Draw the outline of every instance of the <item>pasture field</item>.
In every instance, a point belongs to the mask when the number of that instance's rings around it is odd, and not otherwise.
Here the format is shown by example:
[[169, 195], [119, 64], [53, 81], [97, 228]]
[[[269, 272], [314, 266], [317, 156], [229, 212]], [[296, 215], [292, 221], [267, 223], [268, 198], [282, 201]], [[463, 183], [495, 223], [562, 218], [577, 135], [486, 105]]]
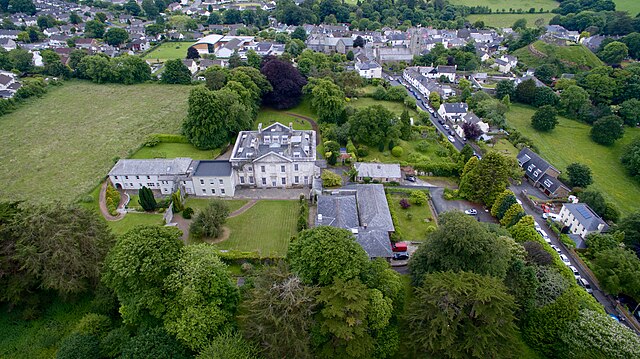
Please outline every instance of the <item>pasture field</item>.
[[501, 0], [449, 0], [450, 3], [454, 5], [481, 6], [486, 6], [495, 11], [509, 11], [509, 9], [528, 11], [531, 7], [538, 11], [543, 8], [543, 11], [552, 10], [559, 5], [557, 1], [551, 0], [513, 0], [509, 1]]
[[26, 200], [34, 202], [55, 201], [70, 202], [91, 191], [105, 177], [117, 158], [127, 158], [151, 133], [178, 133], [187, 111], [187, 99], [191, 86], [144, 84], [137, 85], [95, 84], [83, 81], [68, 81], [62, 86], [52, 89], [41, 98], [31, 100], [10, 114], [0, 117], [0, 141], [4, 144], [0, 148], [0, 200]]
[[634, 17], [640, 13], [640, 1], [636, 0], [613, 0], [616, 5], [616, 10], [619, 11], [627, 11], [632, 16], [630, 17]]
[[640, 202], [640, 184], [627, 175], [619, 159], [623, 152], [625, 146], [640, 135], [640, 128], [626, 128], [625, 136], [610, 147], [599, 145], [592, 141], [589, 135], [591, 126], [583, 123], [559, 117], [559, 123], [554, 130], [548, 133], [539, 132], [533, 129], [530, 124], [531, 117], [536, 111], [531, 107], [513, 104], [510, 111], [506, 114], [508, 123], [534, 142], [540, 151], [540, 155], [561, 171], [566, 171], [566, 166], [576, 161], [587, 165], [592, 169], [594, 183], [588, 187], [599, 190], [610, 200], [615, 204], [624, 216], [637, 209]]
[[583, 45], [559, 46], [546, 43], [539, 40], [530, 45], [537, 51], [547, 56], [541, 57], [530, 51], [529, 47], [524, 47], [514, 51], [514, 55], [527, 66], [535, 68], [549, 61], [550, 58], [556, 58], [570, 67], [583, 70], [597, 67], [603, 64], [601, 60], [592, 52]]
[[501, 28], [511, 27], [517, 20], [524, 18], [527, 22], [527, 27], [533, 27], [537, 26], [536, 23], [541, 18], [541, 25], [547, 25], [549, 22], [556, 14], [550, 13], [543, 13], [531, 14], [527, 13], [523, 14], [516, 14], [506, 13], [504, 14], [476, 14], [467, 16], [467, 20], [472, 24], [479, 20], [484, 21], [485, 25], [490, 27]]
[[181, 59], [186, 58], [188, 48], [195, 43], [193, 40], [188, 42], [166, 42], [162, 44], [145, 55], [144, 58], [146, 60], [155, 60], [164, 61], [172, 59]]

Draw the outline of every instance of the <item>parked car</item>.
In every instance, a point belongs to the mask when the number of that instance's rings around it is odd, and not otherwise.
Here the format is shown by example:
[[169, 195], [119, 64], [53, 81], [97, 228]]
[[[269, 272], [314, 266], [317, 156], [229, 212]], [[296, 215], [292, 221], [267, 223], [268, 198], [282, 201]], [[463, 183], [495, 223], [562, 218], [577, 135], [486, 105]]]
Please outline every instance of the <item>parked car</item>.
[[593, 291], [591, 287], [589, 282], [585, 279], [583, 278], [579, 278], [577, 281], [579, 285], [580, 285], [585, 288], [586, 291], [591, 294], [593, 293]]
[[455, 132], [452, 130], [450, 130], [448, 131], [449, 135], [454, 136], [455, 136]]
[[555, 245], [552, 244], [551, 247], [553, 249], [559, 254], [562, 254], [562, 252], [560, 248]]
[[455, 138], [452, 136], [450, 135], [447, 137], [449, 141], [453, 143], [455, 142]]
[[472, 208], [473, 209], [468, 209], [464, 211], [465, 214], [470, 215], [477, 215], [477, 210]]
[[581, 278], [580, 274], [576, 268], [574, 266], [570, 265], [569, 268], [573, 273], [574, 277], [576, 280], [580, 278]]
[[409, 256], [407, 252], [397, 252], [393, 253], [393, 259], [396, 260], [405, 260], [409, 259]]
[[431, 113], [432, 117], [436, 118], [436, 114], [437, 113], [433, 112]]
[[416, 182], [417, 180], [415, 176], [409, 175], [405, 177], [405, 180], [412, 182]]
[[571, 265], [570, 261], [566, 255], [562, 254], [560, 254], [560, 257], [562, 261], [565, 265], [569, 266]]
[[542, 236], [546, 243], [551, 243], [550, 239], [546, 232], [541, 229], [536, 229], [538, 233]]
[[395, 252], [407, 252], [407, 246], [406, 242], [395, 242], [397, 243], [392, 243], [392, 251]]
[[620, 322], [620, 320], [616, 315], [612, 314], [608, 314], [611, 318], [618, 322]]
[[438, 119], [438, 123], [441, 123], [439, 124], [444, 125], [444, 121], [442, 119]]
[[450, 129], [450, 127], [446, 124], [444, 124], [443, 127], [446, 131], [449, 131]]

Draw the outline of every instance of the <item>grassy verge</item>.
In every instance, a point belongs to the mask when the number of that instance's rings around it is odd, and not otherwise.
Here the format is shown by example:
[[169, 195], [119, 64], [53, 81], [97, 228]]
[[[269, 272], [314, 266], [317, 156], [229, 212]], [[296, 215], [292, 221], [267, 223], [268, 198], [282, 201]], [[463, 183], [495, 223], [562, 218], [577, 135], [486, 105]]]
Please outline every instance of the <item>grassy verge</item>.
[[70, 81], [59, 87], [51, 89], [44, 97], [26, 103], [14, 112], [0, 118], [0, 177], [0, 199], [26, 200], [36, 202], [59, 200], [63, 202], [70, 202], [94, 189], [114, 164], [114, 159], [129, 157], [131, 149], [136, 149], [150, 133], [178, 133], [187, 109], [187, 99], [191, 86], [145, 84], [128, 86], [111, 84], [97, 84], [81, 81]]
[[636, 137], [640, 136], [640, 128], [626, 128], [626, 136], [610, 147], [601, 146], [592, 141], [589, 135], [591, 127], [586, 124], [560, 117], [558, 126], [549, 133], [542, 133], [535, 130], [530, 126], [530, 120], [535, 111], [533, 108], [520, 105], [512, 105], [511, 109], [507, 114], [508, 123], [533, 141], [540, 150], [540, 155], [561, 171], [565, 171], [567, 166], [575, 161], [588, 165], [593, 172], [594, 184], [588, 187], [602, 191], [605, 196], [612, 200], [624, 215], [636, 210], [640, 201], [640, 184], [627, 175], [619, 160], [625, 146]]
[[243, 214], [233, 218], [229, 218], [226, 225], [231, 231], [229, 239], [214, 245], [216, 248], [223, 249], [245, 251], [254, 251], [263, 256], [285, 256], [290, 238], [296, 233], [296, 224], [298, 205], [297, 201], [271, 200], [261, 200]]
[[186, 58], [187, 50], [195, 42], [165, 42], [152, 51], [145, 55], [144, 58], [146, 60], [160, 60], [165, 61], [171, 59], [181, 59]]
[[404, 240], [413, 241], [423, 241], [431, 227], [435, 229], [436, 225], [433, 221], [433, 216], [428, 205], [418, 206], [412, 204], [408, 209], [402, 209], [399, 203], [402, 198], [406, 198], [408, 201], [408, 196], [405, 196], [397, 194], [391, 194], [391, 203], [388, 203], [396, 213], [397, 224]]
[[[205, 208], [212, 199], [206, 198], [202, 198], [188, 197], [185, 202], [185, 207], [189, 207], [193, 208], [196, 212]], [[240, 208], [248, 202], [248, 200], [224, 200], [228, 207], [230, 213]]]

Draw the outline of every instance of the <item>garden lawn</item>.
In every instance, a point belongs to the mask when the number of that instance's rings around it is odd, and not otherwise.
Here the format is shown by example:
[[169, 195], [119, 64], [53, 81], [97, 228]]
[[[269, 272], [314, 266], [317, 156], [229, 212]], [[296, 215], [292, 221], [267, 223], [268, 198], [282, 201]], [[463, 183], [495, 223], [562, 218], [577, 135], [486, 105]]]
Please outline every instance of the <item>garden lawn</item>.
[[187, 111], [187, 100], [191, 86], [150, 84], [133, 85], [97, 84], [81, 81], [70, 81], [59, 87], [53, 88], [41, 98], [28, 101], [13, 113], [0, 117], [0, 181], [0, 200], [21, 199], [34, 202], [55, 201], [70, 202], [91, 191], [105, 177], [117, 158], [127, 158], [151, 133], [178, 133]]
[[[359, 109], [375, 105], [381, 105], [392, 112], [400, 116], [406, 107], [402, 102], [396, 102], [381, 100], [376, 100], [372, 98], [367, 97], [363, 97], [355, 100], [352, 100], [346, 103], [347, 106], [350, 106], [356, 109]], [[416, 119], [418, 114], [416, 110], [409, 110], [410, 116]]]
[[600, 191], [620, 209], [622, 215], [626, 215], [637, 209], [640, 202], [640, 184], [627, 175], [619, 160], [625, 146], [636, 137], [640, 136], [640, 128], [627, 129], [624, 138], [618, 141], [611, 147], [602, 146], [592, 141], [589, 135], [591, 127], [586, 124], [560, 117], [559, 123], [551, 133], [542, 133], [533, 129], [530, 124], [530, 120], [535, 111], [532, 107], [513, 104], [507, 115], [508, 124], [513, 127], [532, 140], [540, 150], [540, 155], [561, 171], [565, 171], [567, 166], [575, 161], [588, 165], [593, 172], [594, 184], [589, 187]]
[[254, 123], [254, 129], [258, 129], [258, 124], [261, 122], [264, 128], [276, 122], [280, 122], [284, 125], [288, 125], [292, 121], [294, 129], [301, 130], [311, 130], [312, 128], [311, 124], [307, 121], [291, 115], [294, 114], [311, 118], [317, 121], [317, 117], [311, 107], [311, 101], [308, 99], [303, 99], [298, 106], [287, 110], [277, 110], [272, 108], [266, 107], [261, 108]]
[[467, 20], [472, 24], [479, 20], [484, 21], [485, 26], [499, 28], [511, 27], [518, 20], [524, 18], [527, 22], [527, 27], [536, 27], [536, 22], [538, 19], [542, 19], [543, 25], [547, 25], [549, 22], [556, 14], [552, 13], [522, 14], [514, 14], [506, 13], [504, 14], [476, 14], [467, 16]]
[[230, 230], [230, 237], [226, 240], [213, 246], [219, 249], [257, 252], [260, 256], [268, 256], [285, 257], [291, 236], [296, 235], [296, 225], [298, 206], [298, 201], [272, 200], [260, 200], [255, 205], [239, 216], [228, 219], [226, 225]]
[[182, 59], [186, 58], [188, 48], [195, 43], [193, 42], [165, 42], [145, 55], [144, 58], [146, 60], [161, 60], [178, 59]]
[[616, 10], [621, 11], [627, 11], [632, 16], [630, 17], [634, 17], [640, 13], [640, 1], [636, 0], [614, 0], [614, 1], [616, 5]]
[[0, 358], [28, 359], [37, 358], [54, 358], [62, 339], [72, 331], [78, 322], [86, 313], [90, 312], [91, 297], [83, 297], [76, 301], [63, 302], [60, 298], [54, 299], [52, 304], [45, 308], [40, 318], [28, 321], [21, 318], [21, 310], [14, 310], [9, 312], [7, 306], [0, 306], [1, 313], [0, 318]]
[[109, 226], [115, 235], [120, 235], [125, 233], [131, 229], [139, 225], [156, 225], [160, 226], [163, 225], [163, 213], [127, 213], [124, 218], [118, 221], [107, 221], [108, 226]]
[[170, 158], [185, 157], [197, 160], [208, 160], [215, 159], [220, 153], [220, 149], [210, 150], [200, 150], [188, 143], [160, 143], [153, 147], [149, 147], [143, 146], [129, 158], [136, 159]]
[[508, 1], [500, 0], [449, 0], [450, 3], [454, 5], [479, 6], [485, 6], [495, 11], [498, 10], [503, 10], [507, 11], [510, 9], [518, 10], [519, 9], [526, 11], [533, 7], [537, 12], [541, 8], [544, 10], [551, 10], [559, 6], [558, 2], [551, 0], [512, 0]]
[[[196, 212], [205, 208], [213, 199], [206, 198], [202, 198], [188, 197], [185, 202], [185, 208], [189, 207], [193, 208]], [[248, 202], [248, 200], [231, 200], [221, 199], [227, 204], [230, 213], [240, 208]]]
[[[412, 204], [408, 209], [402, 209], [399, 203], [402, 198], [406, 198], [409, 202], [409, 195], [393, 194], [391, 196], [391, 202], [389, 205], [396, 214], [397, 224], [397, 229], [401, 232], [402, 240], [411, 241], [424, 241], [431, 227], [435, 229], [436, 225], [433, 221], [433, 217], [428, 204], [420, 206]], [[389, 190], [393, 193], [393, 188]], [[411, 220], [408, 216], [412, 216]]]
[[[365, 157], [359, 159], [359, 161], [364, 162], [398, 163], [401, 162], [414, 162], [412, 157], [416, 155], [420, 156], [419, 162], [429, 161], [432, 162], [450, 162], [449, 151], [437, 141], [432, 139], [420, 139], [408, 141], [401, 140], [394, 146], [399, 146], [403, 148], [403, 154], [399, 157], [392, 156], [387, 145], [382, 153], [380, 152], [376, 146], [367, 146], [369, 154]], [[420, 152], [415, 148], [421, 141], [425, 141], [429, 144], [425, 152]]]

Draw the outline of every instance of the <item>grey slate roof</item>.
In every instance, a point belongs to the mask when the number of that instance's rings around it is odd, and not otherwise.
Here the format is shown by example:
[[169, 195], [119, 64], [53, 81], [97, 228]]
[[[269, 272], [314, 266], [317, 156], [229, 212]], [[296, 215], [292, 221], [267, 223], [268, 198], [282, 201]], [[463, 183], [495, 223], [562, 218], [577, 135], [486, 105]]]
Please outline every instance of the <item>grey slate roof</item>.
[[466, 113], [468, 109], [468, 105], [465, 103], [446, 103], [442, 105], [444, 105], [444, 109], [446, 113]]
[[535, 182], [539, 182], [547, 170], [552, 167], [549, 163], [527, 147], [524, 147], [520, 152], [517, 157], [518, 162], [525, 172], [525, 175], [531, 179]]
[[360, 222], [363, 227], [380, 229], [389, 232], [395, 231], [392, 220], [383, 186], [382, 184], [358, 184], [356, 187], [356, 194], [358, 209], [360, 217]]
[[586, 249], [587, 247], [585, 242], [580, 235], [574, 234], [568, 234], [569, 238], [576, 244], [576, 248], [581, 249]]
[[109, 173], [109, 175], [178, 175], [186, 174], [190, 167], [192, 162], [191, 158], [177, 158], [173, 159], [123, 159], [119, 160]]
[[401, 178], [400, 164], [395, 164], [370, 163], [356, 162], [354, 165], [359, 177], [384, 178]]
[[316, 225], [326, 225], [341, 228], [350, 229], [359, 228], [359, 222], [356, 201], [356, 197], [353, 195], [318, 195], [317, 212], [323, 218], [316, 217]]
[[232, 167], [230, 162], [226, 160], [202, 160], [197, 162], [194, 166], [195, 170], [192, 176], [205, 177], [217, 177], [230, 176], [232, 172]]
[[607, 224], [585, 203], [565, 203], [563, 205], [583, 226], [587, 231], [598, 231], [598, 226], [604, 224], [603, 231], [608, 228]]
[[267, 154], [272, 153], [279, 155], [289, 160], [302, 161], [315, 161], [316, 157], [315, 148], [315, 131], [311, 130], [296, 130], [277, 122], [263, 129], [256, 131], [241, 131], [238, 135], [231, 157], [231, 161], [248, 160], [255, 160]]
[[386, 231], [374, 228], [368, 228], [366, 229], [361, 229], [356, 237], [357, 242], [360, 244], [367, 253], [370, 258], [378, 258], [376, 257], [388, 258], [392, 257], [392, 251], [388, 233]]
[[551, 193], [555, 193], [558, 189], [563, 187], [569, 190], [560, 180], [549, 175], [548, 174], [544, 174], [540, 180], [539, 183]]

